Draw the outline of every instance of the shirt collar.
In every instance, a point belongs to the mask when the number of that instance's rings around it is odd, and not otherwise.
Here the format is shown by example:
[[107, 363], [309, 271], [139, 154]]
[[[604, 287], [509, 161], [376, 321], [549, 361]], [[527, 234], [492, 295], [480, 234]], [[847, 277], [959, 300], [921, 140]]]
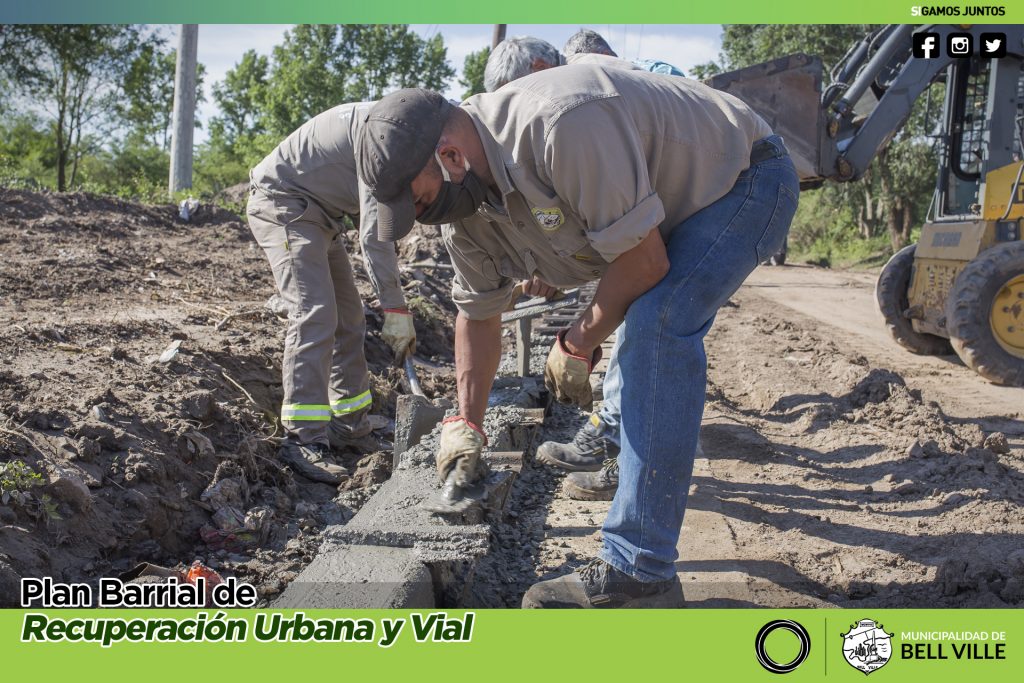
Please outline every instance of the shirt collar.
[[504, 162], [504, 149], [494, 138], [492, 134], [480, 120], [475, 116], [473, 111], [469, 109], [463, 109], [470, 115], [481, 141], [490, 171], [501, 194], [502, 198], [515, 190]]

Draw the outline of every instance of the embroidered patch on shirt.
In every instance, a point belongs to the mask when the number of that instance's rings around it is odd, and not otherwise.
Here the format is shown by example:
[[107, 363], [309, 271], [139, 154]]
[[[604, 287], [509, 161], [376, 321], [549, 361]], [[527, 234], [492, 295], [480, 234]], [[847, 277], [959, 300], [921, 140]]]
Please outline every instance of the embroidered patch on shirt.
[[548, 209], [532, 208], [532, 214], [537, 222], [544, 230], [551, 231], [556, 229], [564, 223], [564, 217], [562, 212], [558, 207]]

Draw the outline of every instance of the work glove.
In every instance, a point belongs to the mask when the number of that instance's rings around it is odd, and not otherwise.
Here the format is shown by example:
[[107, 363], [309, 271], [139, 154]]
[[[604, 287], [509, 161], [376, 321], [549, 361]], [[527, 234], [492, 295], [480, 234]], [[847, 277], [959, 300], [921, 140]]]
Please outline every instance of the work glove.
[[384, 309], [384, 322], [381, 334], [383, 340], [393, 351], [396, 364], [401, 364], [407, 355], [411, 355], [415, 352], [416, 344], [416, 336], [412, 313], [399, 309]]
[[564, 344], [565, 330], [557, 336], [547, 359], [545, 371], [545, 386], [560, 403], [574, 403], [587, 410], [591, 409], [593, 401], [592, 389], [589, 378], [591, 370], [601, 357], [600, 346], [596, 349], [591, 359], [571, 354]]
[[464, 418], [459, 416], [446, 418], [443, 422], [440, 439], [440, 445], [436, 458], [437, 471], [442, 482], [446, 481], [451, 471], [455, 471], [455, 484], [464, 488], [473, 484], [476, 480], [480, 466], [481, 452], [488, 440], [481, 429]]

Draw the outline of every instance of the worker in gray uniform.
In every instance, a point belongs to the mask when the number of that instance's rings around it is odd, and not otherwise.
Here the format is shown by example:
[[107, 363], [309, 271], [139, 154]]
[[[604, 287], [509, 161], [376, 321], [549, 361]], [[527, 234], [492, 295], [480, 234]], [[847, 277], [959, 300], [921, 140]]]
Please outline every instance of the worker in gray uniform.
[[[571, 472], [563, 483], [563, 492], [567, 497], [579, 500], [612, 500], [618, 485], [618, 467], [621, 378], [618, 361], [618, 351], [624, 338], [624, 324], [615, 331], [616, 340], [609, 358], [602, 388], [602, 402], [599, 410], [593, 412], [569, 442], [544, 441], [536, 450], [537, 461]], [[504, 40], [491, 51], [486, 64], [484, 81], [487, 92], [492, 92], [508, 83], [536, 72], [564, 64], [566, 60], [555, 47], [543, 40], [526, 36], [520, 36]], [[581, 30], [567, 41], [565, 50], [572, 50], [571, 63], [592, 63], [607, 67], [649, 71], [666, 75], [683, 76], [682, 72], [663, 62], [647, 61], [643, 64], [619, 59], [600, 35], [593, 31]], [[536, 278], [531, 278], [528, 293], [535, 295], [547, 295], [552, 291]], [[698, 440], [697, 457], [703, 457], [703, 450]]]
[[282, 367], [284, 397], [280, 417], [286, 433], [278, 457], [306, 478], [337, 485], [349, 474], [330, 449], [371, 450], [377, 445], [368, 416], [372, 400], [364, 351], [365, 322], [363, 305], [341, 233], [344, 216], [358, 217], [360, 242], [368, 273], [385, 315], [382, 336], [399, 362], [416, 347], [413, 321], [403, 295], [394, 243], [376, 240], [377, 203], [357, 177], [354, 146], [362, 121], [373, 103], [355, 103], [337, 106], [314, 117], [291, 134], [250, 172], [251, 186], [247, 209], [249, 227], [270, 262], [276, 285], [289, 313]]
[[435, 461], [446, 489], [472, 487], [486, 438], [481, 425], [501, 352], [501, 314], [509, 302], [515, 281], [533, 273], [552, 286], [569, 287], [600, 279], [594, 299], [575, 323], [556, 338], [546, 365], [545, 382], [557, 399], [589, 407], [592, 398], [588, 376], [600, 356], [600, 343], [625, 319], [626, 335], [618, 356], [622, 378], [622, 414], [619, 486], [602, 530], [602, 552], [577, 573], [534, 585], [523, 598], [525, 607], [630, 607], [679, 605], [682, 593], [674, 565], [703, 411], [707, 366], [702, 342], [719, 310], [766, 253], [782, 244], [797, 205], [798, 179], [783, 142], [757, 114], [734, 97], [686, 79], [595, 65], [571, 65], [535, 73], [454, 107], [438, 93], [410, 88], [387, 95], [371, 110], [358, 142], [359, 175], [378, 200], [378, 236], [388, 240], [400, 239], [412, 219], [439, 224], [454, 267], [453, 299], [459, 311], [454, 332], [459, 414], [445, 420]]

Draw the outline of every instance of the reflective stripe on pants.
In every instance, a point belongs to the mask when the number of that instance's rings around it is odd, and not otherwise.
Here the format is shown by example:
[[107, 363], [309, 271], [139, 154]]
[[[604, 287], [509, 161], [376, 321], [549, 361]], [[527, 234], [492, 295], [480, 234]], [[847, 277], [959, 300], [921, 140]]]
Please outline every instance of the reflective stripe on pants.
[[345, 415], [357, 412], [368, 407], [372, 404], [372, 396], [368, 390], [363, 393], [348, 399], [339, 400], [332, 402], [330, 409], [334, 415]]
[[331, 418], [331, 410], [329, 405], [314, 405], [292, 404], [292, 405], [282, 405], [281, 419], [284, 421], [329, 421]]

